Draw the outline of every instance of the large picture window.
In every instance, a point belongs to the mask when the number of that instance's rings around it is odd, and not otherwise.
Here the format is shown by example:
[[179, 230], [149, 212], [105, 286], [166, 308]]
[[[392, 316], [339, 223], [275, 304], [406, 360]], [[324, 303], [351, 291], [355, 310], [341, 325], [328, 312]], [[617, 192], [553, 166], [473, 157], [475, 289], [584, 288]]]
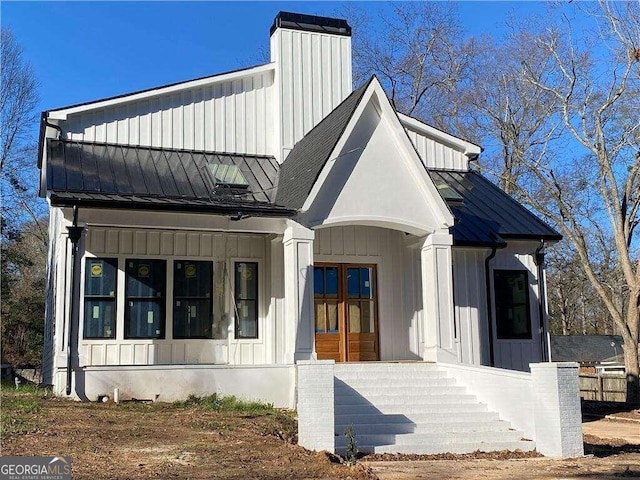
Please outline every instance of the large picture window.
[[117, 271], [117, 259], [109, 258], [87, 258], [85, 266], [84, 313], [84, 325], [83, 334], [85, 339], [115, 339], [116, 315]]
[[197, 338], [208, 339], [213, 338], [212, 293], [213, 273], [212, 262], [202, 261], [174, 261], [174, 285], [173, 338]]
[[234, 270], [235, 274], [235, 282], [234, 297], [236, 310], [235, 315], [236, 320], [235, 325], [235, 337], [238, 339], [253, 339], [258, 338], [258, 264], [254, 262], [236, 262]]
[[496, 314], [497, 339], [531, 339], [532, 335], [529, 300], [528, 272], [524, 270], [494, 270], [494, 283]]
[[126, 295], [125, 338], [165, 338], [165, 302], [166, 260], [138, 260], [126, 259]]

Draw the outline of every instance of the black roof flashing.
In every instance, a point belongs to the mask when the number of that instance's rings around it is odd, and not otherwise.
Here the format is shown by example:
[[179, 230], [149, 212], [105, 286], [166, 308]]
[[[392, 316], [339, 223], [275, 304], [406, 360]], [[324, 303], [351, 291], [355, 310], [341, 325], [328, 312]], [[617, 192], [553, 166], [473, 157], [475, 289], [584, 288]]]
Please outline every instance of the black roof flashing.
[[270, 30], [272, 36], [276, 29], [283, 28], [320, 33], [324, 33], [345, 36], [351, 36], [351, 28], [346, 20], [326, 17], [287, 12], [280, 11], [276, 16]]

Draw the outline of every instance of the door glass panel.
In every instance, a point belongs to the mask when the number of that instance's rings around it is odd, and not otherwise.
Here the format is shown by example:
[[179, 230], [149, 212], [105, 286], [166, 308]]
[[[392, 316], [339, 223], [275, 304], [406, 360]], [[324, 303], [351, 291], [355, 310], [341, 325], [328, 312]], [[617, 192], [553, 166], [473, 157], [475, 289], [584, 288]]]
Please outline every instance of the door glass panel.
[[325, 332], [326, 318], [325, 310], [325, 306], [324, 302], [316, 302], [315, 314], [316, 322], [316, 332], [323, 333]]
[[362, 333], [375, 333], [374, 308], [373, 301], [363, 301], [361, 303], [362, 329]]
[[361, 269], [355, 268], [347, 268], [347, 293], [349, 298], [358, 298], [360, 295], [360, 289], [359, 270]]
[[326, 283], [326, 296], [332, 298], [338, 298], [338, 269], [335, 267], [327, 267], [325, 271], [326, 279], [325, 277]]
[[360, 268], [360, 296], [363, 298], [372, 298], [372, 290], [371, 279], [372, 277], [371, 272], [372, 268]]
[[361, 315], [359, 302], [350, 302], [348, 305], [349, 333], [361, 333]]
[[324, 296], [324, 267], [314, 267], [314, 296]]
[[327, 323], [328, 321], [327, 327], [329, 332], [338, 332], [338, 303], [327, 303]]

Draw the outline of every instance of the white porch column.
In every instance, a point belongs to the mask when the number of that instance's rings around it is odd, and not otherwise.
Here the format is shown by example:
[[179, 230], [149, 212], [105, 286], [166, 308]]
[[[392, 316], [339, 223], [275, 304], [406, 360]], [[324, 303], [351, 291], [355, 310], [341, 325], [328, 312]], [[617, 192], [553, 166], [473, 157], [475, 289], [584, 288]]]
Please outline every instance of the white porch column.
[[314, 327], [313, 294], [313, 242], [315, 234], [312, 230], [308, 229], [293, 221], [287, 221], [287, 227], [284, 233], [283, 241], [284, 249], [284, 305], [285, 314], [284, 323], [284, 357], [285, 363], [293, 363], [299, 360], [308, 360], [314, 357]]
[[458, 363], [458, 356], [455, 341], [455, 336], [452, 269], [452, 258], [451, 247], [453, 243], [452, 236], [447, 232], [436, 232], [426, 237], [421, 249], [422, 300], [423, 300], [423, 337], [424, 347], [423, 356], [424, 360]]

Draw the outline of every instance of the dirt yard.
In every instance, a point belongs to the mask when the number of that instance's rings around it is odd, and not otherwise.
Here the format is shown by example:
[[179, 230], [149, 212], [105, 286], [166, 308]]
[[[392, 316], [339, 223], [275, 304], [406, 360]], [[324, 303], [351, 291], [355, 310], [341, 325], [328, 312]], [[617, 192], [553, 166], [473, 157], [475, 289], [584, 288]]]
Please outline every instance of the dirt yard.
[[[71, 402], [54, 398], [42, 391], [2, 389], [2, 455], [69, 455], [73, 459], [73, 479], [223, 478], [228, 479], [376, 479], [562, 479], [566, 478], [595, 479], [640, 478], [640, 445], [630, 444], [612, 420], [598, 420], [606, 425], [596, 432], [602, 436], [586, 435], [588, 457], [572, 460], [559, 460], [503, 454], [429, 457], [404, 457], [389, 461], [390, 457], [363, 457], [356, 466], [342, 465], [326, 454], [309, 452], [295, 445], [295, 421], [289, 414], [258, 406], [213, 405], [209, 403], [194, 402], [179, 405], [127, 403], [122, 405]], [[640, 426], [631, 419], [624, 423], [632, 429]]]

